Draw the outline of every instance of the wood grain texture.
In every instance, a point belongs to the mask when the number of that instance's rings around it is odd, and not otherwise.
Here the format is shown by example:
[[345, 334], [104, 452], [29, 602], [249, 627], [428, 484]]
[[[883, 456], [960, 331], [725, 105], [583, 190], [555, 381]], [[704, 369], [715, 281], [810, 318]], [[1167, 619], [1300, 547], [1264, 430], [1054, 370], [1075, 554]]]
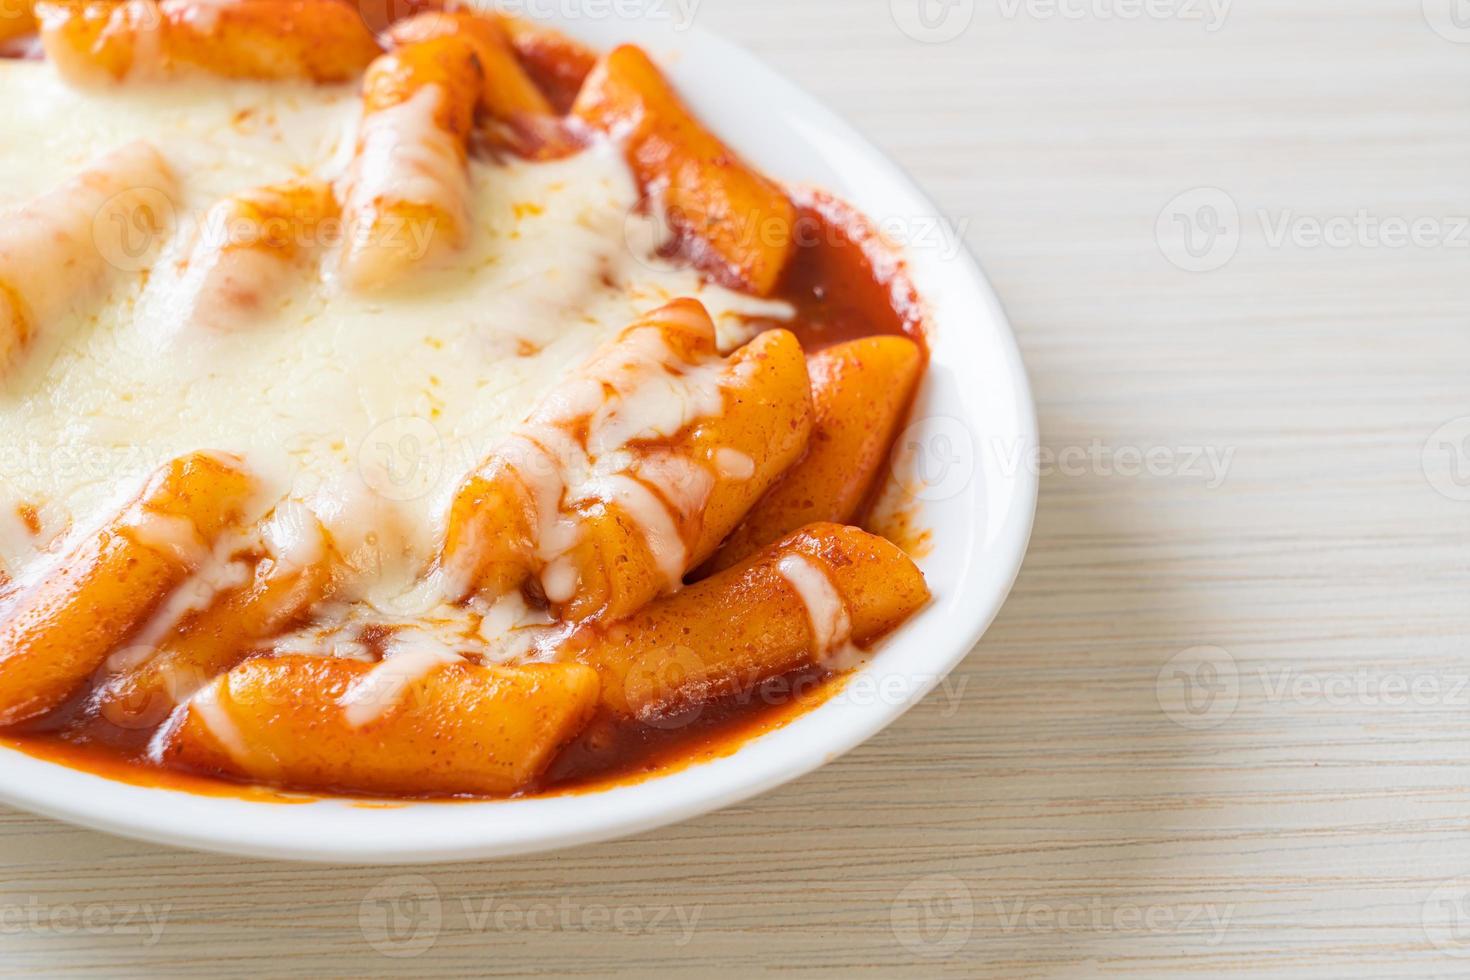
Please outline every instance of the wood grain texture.
[[[1425, 446], [1444, 423], [1470, 415], [1470, 237], [1451, 220], [1470, 213], [1470, 48], [1434, 33], [1416, 0], [1236, 0], [1217, 31], [1197, 21], [1040, 18], [1047, 5], [980, 0], [967, 32], [946, 44], [917, 43], [895, 27], [887, 0], [704, 0], [696, 22], [746, 43], [836, 107], [907, 166], [962, 228], [1010, 309], [1035, 384], [1046, 448], [1078, 447], [1086, 462], [1045, 470], [1035, 542], [1011, 602], [951, 683], [861, 750], [782, 791], [677, 828], [543, 858], [401, 871], [308, 868], [171, 852], [0, 809], [0, 975], [643, 976], [674, 969], [701, 976], [1126, 977], [1449, 977], [1470, 971], [1470, 506], [1459, 499], [1448, 449]], [[1215, 272], [1186, 272], [1164, 258], [1155, 223], [1174, 196], [1200, 186], [1224, 190], [1242, 214], [1239, 254]], [[1441, 244], [1391, 248], [1358, 231], [1343, 248], [1272, 242], [1280, 218], [1349, 218], [1358, 214], [1439, 222]], [[394, 946], [380, 900], [427, 890], [412, 925], [440, 925]], [[163, 926], [158, 936], [122, 921], [128, 906], [146, 907]], [[1218, 483], [1188, 461], [1196, 448], [1230, 464]], [[1155, 450], [1155, 475], [1126, 476], [1133, 450]], [[1067, 10], [1119, 9], [1072, 0]]]

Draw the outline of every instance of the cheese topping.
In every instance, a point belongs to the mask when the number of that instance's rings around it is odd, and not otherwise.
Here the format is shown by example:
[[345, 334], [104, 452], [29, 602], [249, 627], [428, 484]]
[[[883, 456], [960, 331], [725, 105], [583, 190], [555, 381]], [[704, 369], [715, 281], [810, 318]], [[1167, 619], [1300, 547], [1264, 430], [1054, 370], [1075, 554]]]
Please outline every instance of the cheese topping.
[[666, 583], [671, 586], [681, 579], [686, 569], [687, 551], [670, 505], [656, 495], [646, 484], [624, 473], [590, 479], [577, 489], [581, 499], [599, 500], [619, 506], [641, 529], [650, 552]]
[[111, 268], [146, 263], [156, 225], [170, 217], [174, 180], [156, 149], [142, 141], [130, 143], [92, 161], [78, 175], [20, 207], [0, 216], [0, 330], [7, 334], [0, 342], [0, 372], [36, 331], [44, 329], [69, 309], [73, 300], [93, 293]]
[[716, 468], [722, 478], [742, 481], [751, 479], [756, 471], [755, 461], [748, 455], [737, 450], [726, 447], [722, 447], [716, 452], [715, 461]]
[[344, 273], [356, 287], [373, 289], [389, 285], [407, 264], [430, 260], [460, 246], [470, 220], [466, 212], [470, 189], [462, 148], [454, 136], [440, 128], [434, 119], [446, 96], [441, 85], [427, 85], [404, 102], [369, 114], [362, 124], [358, 154], [346, 182], [347, 190], [343, 209], [348, 218]]
[[297, 501], [284, 501], [274, 512], [263, 528], [262, 535], [268, 554], [283, 568], [295, 570], [304, 569], [324, 560], [327, 544], [321, 520], [308, 507]]
[[[48, 526], [94, 527], [119, 495], [169, 459], [203, 449], [242, 453], [265, 487], [263, 513], [284, 497], [311, 501], [345, 560], [361, 573], [361, 595], [372, 607], [395, 610], [436, 556], [450, 501], [466, 477], [590, 351], [672, 298], [694, 296], [714, 314], [723, 341], [746, 339], [744, 316], [791, 316], [789, 307], [702, 284], [696, 273], [664, 263], [630, 242], [658, 236], [652, 218], [637, 212], [638, 190], [618, 147], [600, 145], [558, 163], [455, 161], [436, 151], [409, 178], [440, 189], [457, 173], [469, 205], [467, 245], [431, 273], [416, 272], [394, 290], [368, 296], [345, 292], [333, 278], [341, 241], [329, 241], [247, 331], [178, 331], [185, 297], [174, 269], [211, 206], [255, 187], [303, 178], [339, 179], [356, 146], [362, 106], [355, 86], [225, 83], [77, 92], [61, 83], [48, 63], [0, 61], [0, 133], [27, 152], [0, 155], [0, 207], [26, 207], [109, 151], [147, 139], [178, 179], [160, 261], [107, 264], [90, 297], [69, 294], [80, 279], [65, 270], [66, 257], [50, 251], [42, 263], [13, 248], [0, 260], [0, 283], [19, 276], [45, 314], [24, 357], [0, 381], [0, 514], [28, 505], [55, 515]], [[667, 533], [668, 516], [623, 481], [679, 486], [678, 509], [697, 505], [702, 479], [686, 466], [679, 481], [614, 465], [617, 447], [637, 435], [667, 433], [716, 406], [715, 372], [693, 365], [676, 381], [641, 384], [663, 372], [666, 354], [652, 336], [640, 340], [638, 362], [615, 366], [627, 382], [609, 402], [589, 387], [565, 407], [594, 415], [591, 449], [610, 460], [562, 482], [563, 445], [546, 445], [552, 464], [530, 480], [544, 482], [549, 553], [567, 546], [553, 485], [619, 496], [647, 527], [663, 566], [672, 572], [680, 546]], [[410, 99], [362, 164], [353, 193], [398, 173], [399, 145], [430, 110]], [[0, 558], [17, 578], [38, 560], [38, 544], [17, 530], [0, 535]], [[202, 562], [186, 534], [149, 518], [138, 533]], [[92, 216], [70, 203], [49, 223], [81, 228], [92, 254]], [[150, 186], [157, 167], [118, 166], [113, 180]], [[548, 571], [548, 592], [575, 588]], [[728, 461], [692, 461], [701, 469], [729, 469]], [[323, 500], [353, 532], [328, 518]]]
[[[616, 506], [638, 528], [667, 589], [677, 588], [689, 566], [689, 549], [680, 524], [694, 519], [710, 498], [716, 475], [703, 462], [670, 452], [633, 448], [641, 441], [671, 438], [698, 422], [723, 414], [727, 386], [741, 378], [715, 351], [709, 325], [683, 305], [660, 310], [658, 321], [631, 328], [549, 395], [514, 436], [496, 452], [496, 460], [510, 463], [530, 496], [537, 519], [534, 531], [542, 592], [555, 604], [573, 599], [580, 580], [569, 554], [581, 541], [586, 519], [578, 510], [599, 503]], [[693, 357], [676, 349], [666, 331], [692, 334]], [[473, 566], [478, 558], [472, 549], [459, 560]]]
[[202, 565], [210, 555], [210, 549], [201, 536], [194, 522], [186, 517], [163, 514], [141, 506], [136, 517], [123, 526], [123, 532], [141, 545], [151, 550], [172, 556], [182, 564], [192, 568]]
[[396, 635], [382, 661], [346, 691], [339, 702], [344, 710], [347, 723], [354, 728], [360, 728], [379, 720], [399, 704], [410, 689], [440, 666], [464, 660], [459, 654], [432, 635], [417, 631]]
[[847, 651], [851, 639], [851, 619], [846, 604], [825, 570], [806, 558], [798, 555], [785, 555], [777, 562], [777, 570], [796, 592], [805, 607], [815, 648], [814, 655], [818, 662]]
[[251, 326], [271, 310], [283, 306], [295, 298], [299, 260], [326, 246], [338, 208], [332, 188], [322, 181], [304, 181], [252, 189], [211, 206], [182, 265], [177, 291], [180, 306], [179, 329], [190, 326], [223, 331]]
[[169, 596], [138, 633], [131, 643], [136, 650], [156, 650], [183, 621], [189, 615], [208, 609], [219, 595], [227, 591], [242, 587], [250, 581], [252, 570], [251, 563], [236, 558], [235, 543], [222, 541], [211, 556], [202, 562], [187, 581]]
[[[255, 755], [243, 734], [220, 700], [220, 695], [226, 681], [222, 678], [214, 683], [204, 686], [190, 699], [183, 711], [191, 711], [205, 726], [226, 754], [237, 764], [247, 765], [254, 759]], [[166, 741], [164, 728], [155, 740], [154, 756], [158, 755], [158, 750]]]

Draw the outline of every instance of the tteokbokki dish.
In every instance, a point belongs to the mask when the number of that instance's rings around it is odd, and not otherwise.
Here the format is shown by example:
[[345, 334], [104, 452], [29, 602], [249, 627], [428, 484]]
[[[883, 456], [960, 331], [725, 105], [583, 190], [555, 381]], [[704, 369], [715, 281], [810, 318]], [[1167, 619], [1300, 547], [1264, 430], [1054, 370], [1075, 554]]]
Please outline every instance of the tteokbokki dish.
[[197, 777], [311, 793], [423, 798], [530, 794], [633, 771], [762, 709], [761, 686], [801, 678], [831, 685], [930, 600], [919, 567], [870, 517], [927, 362], [921, 308], [899, 262], [867, 220], [824, 192], [783, 186], [754, 169], [697, 118], [649, 55], [633, 45], [599, 53], [543, 25], [487, 11], [422, 2], [392, 22], [373, 23], [345, 0], [33, 0], [0, 16], [0, 407], [0, 744], [100, 771]]

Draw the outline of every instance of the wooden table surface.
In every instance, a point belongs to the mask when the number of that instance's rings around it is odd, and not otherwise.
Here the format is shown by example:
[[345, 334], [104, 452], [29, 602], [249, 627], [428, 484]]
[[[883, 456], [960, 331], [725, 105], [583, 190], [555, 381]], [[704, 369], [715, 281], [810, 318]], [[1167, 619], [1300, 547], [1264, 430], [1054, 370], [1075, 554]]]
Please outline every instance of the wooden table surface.
[[[929, 21], [914, 19], [914, 0], [703, 0], [694, 22], [744, 42], [838, 108], [914, 173], [964, 232], [1009, 308], [1036, 388], [1045, 450], [1036, 536], [1010, 604], [949, 685], [862, 749], [777, 793], [672, 829], [547, 857], [452, 867], [327, 870], [194, 854], [119, 840], [0, 808], [0, 973], [7, 975], [651, 975], [1091, 977], [1240, 976], [1470, 976], [1470, 228], [1470, 23], [1446, 0], [1074, 0], [931, 0]], [[404, 932], [384, 917], [391, 908], [417, 910]]]

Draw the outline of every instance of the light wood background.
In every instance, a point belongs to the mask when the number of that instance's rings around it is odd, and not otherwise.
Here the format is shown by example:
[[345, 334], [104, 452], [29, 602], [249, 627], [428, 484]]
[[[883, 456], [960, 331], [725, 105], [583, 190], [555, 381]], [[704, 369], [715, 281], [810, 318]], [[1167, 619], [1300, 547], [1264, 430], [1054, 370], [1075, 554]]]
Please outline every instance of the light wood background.
[[[1452, 219], [1470, 215], [1470, 48], [1433, 31], [1418, 0], [1236, 0], [1217, 30], [1184, 18], [1107, 19], [1115, 0], [1062, 0], [1082, 18], [1046, 17], [1047, 0], [979, 0], [966, 33], [946, 44], [918, 43], [897, 28], [888, 0], [703, 0], [695, 22], [743, 41], [831, 103], [903, 162], [962, 227], [1010, 310], [1036, 387], [1045, 446], [1097, 459], [1044, 473], [1036, 535], [1013, 599], [951, 684], [859, 751], [768, 797], [673, 829], [543, 858], [401, 871], [299, 867], [168, 851], [0, 809], [0, 972], [9, 975], [653, 975], [1090, 977], [1239, 976], [1470, 976], [1470, 623], [1470, 501], [1470, 445], [1455, 459], [1440, 427], [1470, 414], [1470, 235]], [[1156, 221], [1174, 196], [1200, 186], [1222, 189], [1240, 210], [1240, 251], [1223, 269], [1189, 273], [1169, 263], [1155, 238]], [[1334, 246], [1272, 241], [1278, 222], [1352, 218], [1361, 210], [1377, 219], [1427, 219], [1440, 242], [1389, 248], [1368, 230]], [[402, 945], [385, 931], [378, 900], [427, 891]], [[1189, 461], [1197, 449], [1231, 461], [1218, 486]], [[1134, 451], [1154, 450], [1155, 473], [1126, 476]], [[159, 935], [130, 928], [134, 905], [163, 925]]]

